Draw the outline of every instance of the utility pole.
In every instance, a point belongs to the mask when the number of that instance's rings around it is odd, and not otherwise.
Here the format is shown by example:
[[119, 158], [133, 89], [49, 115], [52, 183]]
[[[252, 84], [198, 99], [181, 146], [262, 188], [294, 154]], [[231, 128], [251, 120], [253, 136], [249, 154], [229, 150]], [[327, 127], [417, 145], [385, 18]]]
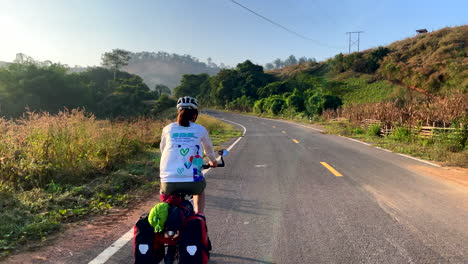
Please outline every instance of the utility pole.
[[348, 54], [352, 53], [351, 52], [351, 37], [352, 33], [351, 35], [352, 32], [347, 32], [347, 33], [349, 36], [349, 50]]
[[[357, 50], [359, 53], [360, 47], [360, 34], [365, 32], [363, 31], [355, 31], [353, 32], [347, 32], [345, 33], [349, 35], [349, 47], [348, 51], [350, 55], [351, 51], [351, 47], [355, 44], [357, 43]], [[353, 42], [352, 41], [352, 34], [357, 34], [357, 41]]]

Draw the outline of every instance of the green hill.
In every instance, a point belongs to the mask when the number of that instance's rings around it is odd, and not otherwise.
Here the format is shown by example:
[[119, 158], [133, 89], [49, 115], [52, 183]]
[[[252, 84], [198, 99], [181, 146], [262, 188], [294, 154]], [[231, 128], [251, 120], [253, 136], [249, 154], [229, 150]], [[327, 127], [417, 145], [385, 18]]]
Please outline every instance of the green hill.
[[345, 55], [341, 53], [326, 61], [319, 63], [308, 63], [287, 67], [269, 72], [284, 80], [303, 75], [318, 77], [333, 83], [329, 88], [337, 95], [342, 97], [344, 104], [351, 103], [357, 103], [376, 102], [404, 95], [410, 91], [414, 91], [418, 94], [424, 94], [429, 96], [449, 94], [456, 91], [468, 92], [468, 26], [465, 26], [446, 28], [398, 41], [386, 46]]

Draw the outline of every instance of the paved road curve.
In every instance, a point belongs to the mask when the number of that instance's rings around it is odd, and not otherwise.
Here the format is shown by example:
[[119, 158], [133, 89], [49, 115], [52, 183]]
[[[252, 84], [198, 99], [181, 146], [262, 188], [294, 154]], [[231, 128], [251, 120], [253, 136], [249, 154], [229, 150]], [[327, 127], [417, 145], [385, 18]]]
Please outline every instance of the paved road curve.
[[[209, 112], [212, 114], [244, 125], [247, 130], [244, 138], [232, 149], [231, 154], [226, 160], [227, 167], [214, 170], [208, 174], [207, 209], [209, 233], [214, 246], [210, 263], [468, 263], [468, 190], [460, 185], [435, 178], [414, 173], [410, 168], [431, 166], [340, 137], [322, 134], [311, 129], [279, 121], [223, 113]], [[131, 244], [129, 242], [106, 263], [132, 263]]]

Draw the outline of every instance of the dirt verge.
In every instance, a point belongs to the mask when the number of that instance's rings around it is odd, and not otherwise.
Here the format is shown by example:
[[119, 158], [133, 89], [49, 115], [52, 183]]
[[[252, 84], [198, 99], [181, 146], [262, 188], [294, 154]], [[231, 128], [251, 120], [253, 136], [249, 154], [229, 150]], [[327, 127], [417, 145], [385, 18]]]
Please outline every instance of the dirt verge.
[[62, 232], [51, 237], [43, 242], [27, 248], [23, 248], [24, 252], [17, 252], [2, 261], [4, 263], [19, 263], [23, 264], [30, 263], [86, 263], [90, 261], [109, 245], [130, 229], [142, 214], [149, 211], [155, 203], [159, 202], [159, 196], [158, 189], [148, 194], [138, 196], [125, 208], [119, 208], [111, 209], [106, 215], [92, 216], [85, 220], [70, 224], [65, 225]]
[[468, 169], [464, 168], [456, 167], [449, 167], [433, 168], [425, 166], [416, 165], [408, 166], [408, 169], [415, 172], [420, 173], [431, 176], [431, 177], [435, 177], [456, 183], [466, 187], [468, 187]]

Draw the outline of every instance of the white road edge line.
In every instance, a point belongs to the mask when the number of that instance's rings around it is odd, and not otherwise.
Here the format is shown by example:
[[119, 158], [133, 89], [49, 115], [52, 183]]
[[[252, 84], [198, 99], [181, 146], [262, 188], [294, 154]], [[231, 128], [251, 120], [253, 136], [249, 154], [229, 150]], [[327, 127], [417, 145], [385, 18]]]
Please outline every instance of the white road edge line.
[[379, 149], [387, 152], [392, 153], [408, 158], [418, 161], [437, 167], [443, 167], [439, 165], [428, 161], [417, 158], [407, 155], [399, 153], [394, 152], [390, 150], [385, 149], [377, 146], [374, 146], [371, 144], [354, 139], [342, 136], [341, 137], [351, 140], [352, 141], [353, 141]]
[[374, 146], [375, 148], [388, 152], [393, 153], [393, 151], [386, 149], [376, 146]]
[[419, 161], [433, 166], [440, 167], [441, 167], [440, 165], [427, 161], [417, 158], [407, 155], [399, 153], [394, 153], [404, 157]]
[[134, 233], [134, 229], [132, 227], [131, 229], [116, 241], [109, 247], [106, 249], [94, 259], [93, 260], [88, 263], [90, 264], [100, 264], [104, 263], [117, 252], [129, 241], [133, 238]]
[[369, 146], [373, 146], [371, 144], [358, 140], [351, 138], [343, 136], [340, 137], [342, 137], [350, 140], [356, 142]]
[[[132, 228], [107, 248], [103, 251], [96, 257], [87, 264], [103, 264], [106, 262], [126, 244], [131, 240], [133, 239], [134, 232], [134, 228], [132, 226]], [[217, 119], [219, 119], [228, 122], [233, 123], [240, 126], [244, 129], [242, 136], [238, 138], [235, 142], [230, 145], [227, 149], [229, 151], [240, 141], [245, 134], [247, 130], [246, 127], [238, 123], [224, 119], [220, 118]], [[206, 170], [204, 170], [204, 173], [206, 173], [212, 169], [210, 168]]]
[[[227, 120], [223, 118], [218, 118], [213, 116], [213, 117], [218, 119], [224, 121], [235, 124], [242, 127], [244, 131], [242, 135], [243, 136], [244, 136], [247, 130], [246, 127], [241, 124], [228, 120]], [[235, 143], [231, 145], [232, 146], [236, 145], [235, 144]]]

